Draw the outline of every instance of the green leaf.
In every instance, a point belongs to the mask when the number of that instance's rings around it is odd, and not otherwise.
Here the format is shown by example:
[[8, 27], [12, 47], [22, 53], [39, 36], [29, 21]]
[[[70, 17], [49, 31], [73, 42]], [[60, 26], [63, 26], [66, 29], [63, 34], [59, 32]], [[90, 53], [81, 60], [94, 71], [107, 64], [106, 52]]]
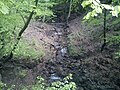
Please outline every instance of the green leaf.
[[94, 0], [92, 1], [95, 6], [99, 6], [100, 2], [99, 0]]
[[92, 13], [90, 12], [86, 13], [88, 14], [82, 19], [87, 19], [87, 21], [90, 17]]
[[101, 4], [105, 9], [110, 10], [114, 10], [114, 7], [110, 5], [105, 4]]
[[84, 7], [85, 7], [91, 4], [93, 2], [89, 0], [90, 1], [83, 1], [81, 5]]
[[9, 12], [8, 7], [4, 5], [3, 7], [2, 5], [2, 8], [0, 10], [3, 14], [8, 14]]
[[96, 7], [95, 10], [97, 13], [102, 13], [102, 8], [98, 7]]
[[91, 17], [97, 16], [98, 15], [96, 11], [97, 10], [94, 10], [88, 13], [87, 14], [83, 19], [86, 19], [87, 20]]
[[115, 6], [114, 9], [115, 10], [119, 12], [120, 14], [120, 6]]
[[6, 5], [2, 2], [0, 0], [0, 12], [4, 14], [8, 14], [9, 12], [9, 10], [7, 9], [9, 9], [7, 5]]
[[113, 16], [119, 17], [118, 16], [118, 12], [116, 11], [111, 11], [112, 15]]

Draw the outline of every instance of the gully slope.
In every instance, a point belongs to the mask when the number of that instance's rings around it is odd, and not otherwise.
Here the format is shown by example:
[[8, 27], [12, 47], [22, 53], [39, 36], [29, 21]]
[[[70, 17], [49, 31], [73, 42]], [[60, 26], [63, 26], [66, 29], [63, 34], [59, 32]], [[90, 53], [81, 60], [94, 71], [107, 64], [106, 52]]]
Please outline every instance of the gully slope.
[[[69, 27], [65, 28], [64, 23], [52, 23], [48, 24], [37, 22], [31, 22], [31, 23], [23, 35], [23, 39], [27, 41], [32, 48], [34, 48], [39, 51], [42, 47], [45, 51], [45, 56], [36, 63], [34, 61], [32, 62], [23, 62], [27, 68], [24, 68], [17, 65], [13, 68], [10, 70], [5, 70], [2, 74], [2, 78], [4, 82], [8, 83], [17, 84], [19, 89], [20, 84], [25, 84], [29, 85], [34, 83], [36, 77], [40, 75], [47, 79], [49, 83], [61, 79], [70, 73], [74, 74], [73, 75], [73, 80], [78, 86], [78, 90], [120, 90], [120, 82], [119, 84], [120, 76], [120, 62], [117, 60], [113, 60], [111, 51], [108, 49], [109, 50], [104, 50], [101, 54], [100, 49], [100, 48], [102, 44], [101, 42], [102, 42], [100, 38], [97, 30], [100, 30], [101, 27], [87, 27], [87, 25], [82, 23], [82, 19], [78, 17], [78, 18], [74, 19], [69, 22]], [[27, 76], [26, 74], [24, 78], [20, 78], [17, 73], [20, 68], [27, 71]], [[34, 44], [30, 44], [34, 39]], [[5, 74], [8, 73], [7, 75]]]

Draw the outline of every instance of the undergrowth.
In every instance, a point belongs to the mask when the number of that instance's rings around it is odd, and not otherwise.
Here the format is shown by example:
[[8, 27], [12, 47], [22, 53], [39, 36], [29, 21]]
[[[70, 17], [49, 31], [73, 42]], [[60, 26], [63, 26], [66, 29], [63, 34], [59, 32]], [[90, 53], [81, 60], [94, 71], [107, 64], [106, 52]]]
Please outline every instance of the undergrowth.
[[[120, 34], [119, 36], [120, 32], [119, 28], [120, 24], [119, 26], [120, 20], [120, 16], [116, 18], [117, 17], [114, 17], [110, 14], [108, 14], [106, 18], [107, 22], [107, 41], [109, 44], [110, 45], [118, 45], [120, 48], [119, 43], [120, 45]], [[92, 33], [91, 37], [95, 40], [93, 41], [98, 41], [96, 42], [100, 41], [98, 39], [99, 37], [101, 42], [103, 39], [103, 29], [104, 19], [103, 15], [100, 15], [100, 16], [93, 18], [88, 19], [90, 20], [85, 21], [83, 20], [82, 24], [86, 26], [84, 27], [86, 27], [88, 31], [89, 29], [91, 33], [92, 31], [91, 35]], [[79, 45], [79, 41], [75, 40], [77, 39], [81, 39], [80, 38], [82, 35], [80, 37], [79, 33], [82, 31], [80, 30], [76, 33], [72, 32], [72, 34], [70, 34], [68, 38], [69, 38], [69, 44], [68, 49], [70, 56], [76, 56], [80, 55], [80, 53], [84, 52], [83, 48], [80, 46]], [[114, 53], [117, 58], [119, 58], [120, 56], [120, 52], [119, 48], [118, 48], [115, 53]], [[75, 43], [78, 42], [77, 44]], [[97, 30], [98, 29], [100, 30]], [[97, 33], [99, 34], [96, 34]], [[115, 33], [117, 34], [114, 34]]]
[[[17, 34], [21, 26], [22, 27], [23, 26], [23, 22], [22, 19], [19, 14], [4, 15], [1, 15], [0, 13], [0, 43], [1, 41], [0, 46], [0, 55], [1, 57], [4, 56], [8, 55], [13, 47], [14, 43], [15, 43]], [[17, 18], [14, 18], [15, 17]]]
[[83, 52], [81, 51], [85, 51], [83, 50], [82, 49], [80, 46], [79, 48], [75, 46], [79, 44], [79, 42], [76, 42], [78, 41], [75, 39], [79, 39], [77, 40], [79, 41], [80, 35], [80, 33], [78, 32], [75, 33], [73, 33], [68, 36], [69, 42], [68, 47], [68, 51], [69, 55], [75, 57], [73, 56], [77, 56]]
[[[35, 84], [27, 86], [21, 86], [21, 89], [19, 90], [76, 90], [77, 88], [75, 83], [71, 81], [72, 79], [72, 74], [69, 74], [69, 75], [65, 77], [65, 78], [60, 81], [57, 81], [50, 84], [45, 83], [45, 79], [40, 76], [37, 77]], [[14, 90], [17, 88], [15, 87], [17, 86], [13, 85], [9, 87], [5, 84], [1, 82], [0, 83], [0, 90]]]
[[44, 55], [45, 57], [45, 51], [43, 47], [35, 41], [31, 41], [31, 44], [30, 42], [23, 39], [21, 39], [14, 53], [14, 57], [19, 58], [24, 58], [22, 59], [26, 58], [30, 59], [28, 58], [36, 60], [41, 59]]
[[[3, 15], [0, 14], [0, 57], [1, 59], [4, 55], [5, 56], [9, 55], [13, 47], [16, 42], [18, 34], [21, 29], [22, 26], [23, 28], [24, 23], [22, 18], [19, 14], [15, 14]], [[31, 58], [36, 59], [40, 58], [38, 59], [43, 58], [41, 57], [45, 55], [44, 49], [41, 47], [40, 46], [42, 45], [38, 45], [36, 44], [38, 48], [38, 50], [37, 50], [31, 46], [30, 46], [28, 42], [22, 39], [17, 46], [17, 47], [14, 53], [14, 57], [23, 58]], [[34, 43], [36, 43], [35, 40]]]

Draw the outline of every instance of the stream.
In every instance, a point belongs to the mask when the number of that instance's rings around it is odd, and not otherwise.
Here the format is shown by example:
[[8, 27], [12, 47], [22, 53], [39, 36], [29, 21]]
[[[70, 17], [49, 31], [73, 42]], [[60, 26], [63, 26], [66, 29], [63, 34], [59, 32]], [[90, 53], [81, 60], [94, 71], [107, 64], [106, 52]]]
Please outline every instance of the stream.
[[[67, 38], [65, 34], [66, 33], [68, 32], [64, 32], [67, 30], [64, 30], [64, 23], [57, 23], [56, 22], [55, 27], [56, 32], [53, 34], [57, 35], [57, 39], [54, 45], [55, 46], [55, 50], [56, 50], [54, 58], [55, 62], [61, 63], [62, 61], [68, 59], [66, 58], [67, 54], [67, 44], [66, 39], [63, 38]], [[50, 81], [54, 82], [53, 81], [61, 80], [62, 78], [62, 76], [61, 78], [59, 74], [61, 73], [58, 73], [63, 71], [61, 71], [57, 70], [59, 71], [55, 70], [56, 71], [52, 70], [56, 73], [51, 73], [50, 78], [49, 76], [50, 80]], [[63, 68], [61, 65], [59, 68]], [[56, 68], [55, 66], [54, 68]]]
[[[50, 23], [50, 25], [47, 24], [43, 25], [39, 22], [35, 22], [31, 23], [26, 31], [24, 32], [23, 37], [24, 38], [30, 43], [32, 38], [38, 41], [39, 44], [44, 43], [47, 45], [47, 50], [50, 51], [51, 56], [49, 59], [49, 55], [44, 56], [47, 57], [47, 58], [42, 61], [39, 62], [41, 63], [35, 64], [34, 62], [32, 63], [24, 63], [27, 61], [22, 60], [17, 63], [9, 63], [9, 62], [5, 64], [6, 67], [2, 70], [0, 76], [0, 81], [1, 79], [4, 83], [11, 84], [15, 84], [18, 88], [22, 85], [29, 85], [35, 82], [37, 76], [42, 76], [46, 79], [47, 79], [49, 83], [53, 83], [51, 82], [57, 81], [62, 79], [69, 74], [64, 70], [68, 69], [66, 67], [66, 61], [68, 57], [67, 52], [67, 48], [66, 33], [64, 27], [65, 24], [63, 23]], [[52, 50], [48, 48], [51, 48], [51, 44], [52, 46]], [[51, 41], [49, 40], [53, 40], [54, 41]], [[47, 40], [48, 40], [48, 41], [44, 41]], [[35, 48], [36, 50], [36, 47]], [[47, 59], [49, 60], [46, 60]]]

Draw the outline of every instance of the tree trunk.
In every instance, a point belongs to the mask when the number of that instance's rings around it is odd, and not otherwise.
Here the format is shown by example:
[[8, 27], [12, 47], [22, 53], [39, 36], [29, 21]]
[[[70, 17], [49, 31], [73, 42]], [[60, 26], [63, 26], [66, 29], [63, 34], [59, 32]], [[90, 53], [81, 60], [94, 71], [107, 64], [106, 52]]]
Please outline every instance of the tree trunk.
[[[16, 47], [18, 44], [24, 31], [25, 31], [29, 24], [31, 20], [34, 13], [34, 9], [30, 14], [28, 19], [27, 20], [25, 24], [19, 33], [17, 39], [16, 43], [14, 45], [12, 50], [11, 51], [10, 55], [4, 59], [4, 62], [6, 62], [11, 59], [13, 58], [13, 52], [15, 51]], [[35, 5], [37, 8], [38, 0], [35, 1]]]
[[101, 48], [101, 53], [103, 51], [106, 45], [106, 11], [108, 10], [104, 9], [104, 33], [103, 31], [104, 37], [104, 42]]

